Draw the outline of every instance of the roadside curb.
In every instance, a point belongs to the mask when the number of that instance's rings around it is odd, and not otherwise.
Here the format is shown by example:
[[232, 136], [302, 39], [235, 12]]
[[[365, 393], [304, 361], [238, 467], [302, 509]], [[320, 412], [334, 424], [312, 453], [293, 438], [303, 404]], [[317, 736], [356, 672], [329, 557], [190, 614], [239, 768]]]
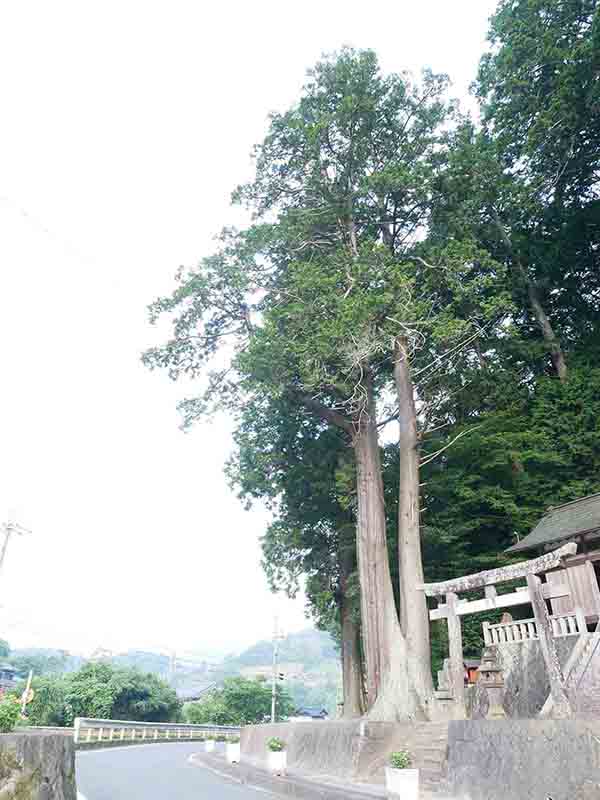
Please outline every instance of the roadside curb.
[[188, 761], [196, 766], [207, 769], [228, 780], [282, 797], [291, 797], [297, 800], [378, 800], [386, 796], [384, 790], [372, 790], [359, 787], [323, 782], [289, 774], [284, 777], [276, 776], [255, 766], [243, 762], [237, 765], [230, 765], [217, 756], [209, 756], [203, 753], [190, 755]]

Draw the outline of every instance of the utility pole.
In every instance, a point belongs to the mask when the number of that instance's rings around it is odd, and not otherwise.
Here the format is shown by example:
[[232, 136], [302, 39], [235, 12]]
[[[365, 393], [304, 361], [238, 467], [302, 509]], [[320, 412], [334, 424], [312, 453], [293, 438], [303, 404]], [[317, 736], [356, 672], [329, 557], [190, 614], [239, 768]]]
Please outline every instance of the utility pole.
[[22, 694], [21, 701], [21, 715], [24, 716], [27, 703], [30, 702], [30, 695], [31, 685], [33, 674], [33, 670], [30, 670], [28, 676], [26, 687]]
[[271, 722], [275, 724], [276, 718], [277, 683], [278, 677], [278, 653], [279, 641], [286, 637], [278, 631], [278, 620], [275, 616], [274, 622], [273, 645], [273, 661], [272, 684]]
[[4, 563], [9, 540], [12, 534], [16, 534], [21, 536], [32, 532], [17, 523], [8, 521], [10, 522], [3, 523], [2, 528], [4, 535], [4, 539], [1, 552], [0, 553], [0, 571], [2, 570]]

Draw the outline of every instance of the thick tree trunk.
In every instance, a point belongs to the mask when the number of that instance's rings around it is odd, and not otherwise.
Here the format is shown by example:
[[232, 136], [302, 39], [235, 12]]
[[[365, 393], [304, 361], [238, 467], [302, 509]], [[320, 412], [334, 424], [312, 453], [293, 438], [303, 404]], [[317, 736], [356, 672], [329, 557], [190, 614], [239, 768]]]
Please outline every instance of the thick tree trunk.
[[409, 677], [406, 646], [397, 615], [389, 566], [382, 475], [372, 382], [367, 371], [362, 382], [365, 401], [354, 422], [303, 393], [296, 394], [305, 406], [324, 420], [343, 429], [352, 436], [356, 467], [357, 509], [356, 552], [361, 596], [361, 629], [365, 675], [366, 707], [370, 720], [386, 721], [423, 717], [426, 713]]
[[409, 675], [423, 704], [428, 704], [433, 696], [428, 610], [424, 593], [420, 588], [424, 580], [421, 546], [419, 508], [420, 495], [419, 486], [419, 461], [416, 410], [406, 342], [402, 337], [395, 342], [394, 357], [394, 374], [398, 404], [400, 473], [399, 478], [398, 541], [400, 588], [400, 625], [406, 640], [409, 660]]
[[341, 631], [342, 676], [343, 692], [343, 718], [354, 718], [361, 717], [365, 710], [364, 684], [363, 677], [362, 656], [359, 639], [360, 632], [356, 614], [349, 597], [349, 580], [356, 567], [356, 552], [355, 543], [351, 545], [341, 546], [339, 554], [340, 580], [340, 591], [339, 604]]
[[363, 650], [366, 672], [367, 706], [370, 718], [390, 721], [417, 716], [419, 712], [418, 700], [408, 678], [406, 645], [400, 627], [396, 611], [388, 559], [382, 475], [372, 387], [368, 376], [362, 385], [367, 399], [358, 420], [354, 441], [357, 476], [357, 553], [361, 594], [361, 611]]
[[359, 718], [364, 714], [365, 706], [363, 675], [359, 637], [359, 627], [353, 616], [347, 600], [343, 597], [341, 609], [342, 662], [343, 698], [343, 718]]
[[558, 376], [561, 382], [565, 381], [567, 377], [567, 366], [564, 354], [548, 317], [539, 298], [539, 294], [536, 287], [526, 273], [524, 267], [520, 266], [520, 272], [527, 284], [528, 295], [533, 312], [544, 339], [548, 345], [552, 362]]
[[548, 346], [552, 363], [561, 382], [566, 380], [568, 371], [564, 353], [540, 298], [539, 292], [514, 248], [511, 240], [497, 212], [494, 212], [495, 223], [503, 242], [511, 257], [520, 279], [525, 285], [527, 289], [528, 297], [533, 314], [540, 329], [544, 340]]

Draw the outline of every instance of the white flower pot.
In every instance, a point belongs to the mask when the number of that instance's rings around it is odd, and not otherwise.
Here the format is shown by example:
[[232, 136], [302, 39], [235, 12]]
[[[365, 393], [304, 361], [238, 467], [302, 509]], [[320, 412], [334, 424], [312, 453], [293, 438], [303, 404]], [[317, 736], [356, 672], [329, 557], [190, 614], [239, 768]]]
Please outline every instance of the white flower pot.
[[268, 754], [268, 766], [270, 771], [277, 775], [281, 775], [285, 774], [287, 763], [287, 754], [285, 750], [277, 752], [269, 751]]
[[240, 759], [240, 743], [236, 743], [228, 742], [226, 746], [226, 758], [229, 763], [239, 763]]
[[387, 797], [391, 800], [419, 800], [419, 769], [396, 769], [389, 767], [385, 767], [386, 781], [386, 791]]
[[215, 748], [215, 741], [213, 740], [205, 740], [204, 744], [205, 748], [205, 752], [213, 752]]

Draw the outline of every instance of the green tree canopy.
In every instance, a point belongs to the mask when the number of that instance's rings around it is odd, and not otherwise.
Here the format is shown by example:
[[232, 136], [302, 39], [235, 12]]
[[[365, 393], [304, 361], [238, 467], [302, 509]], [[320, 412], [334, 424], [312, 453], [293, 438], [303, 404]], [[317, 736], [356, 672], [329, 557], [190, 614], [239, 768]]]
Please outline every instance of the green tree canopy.
[[[32, 724], [45, 725], [72, 725], [75, 717], [84, 717], [164, 722], [176, 720], [182, 707], [174, 690], [164, 681], [155, 675], [128, 668], [118, 668], [106, 663], [89, 663], [76, 672], [58, 676], [41, 676], [33, 679], [34, 699], [28, 708], [28, 714]], [[16, 693], [23, 691], [21, 686]]]
[[[185, 710], [188, 721], [197, 724], [234, 725], [257, 724], [270, 717], [272, 694], [271, 686], [268, 682], [241, 677], [225, 678], [222, 687], [214, 691], [204, 700], [188, 704]], [[278, 686], [276, 710], [277, 719], [285, 719], [293, 713], [294, 705], [286, 690]]]

